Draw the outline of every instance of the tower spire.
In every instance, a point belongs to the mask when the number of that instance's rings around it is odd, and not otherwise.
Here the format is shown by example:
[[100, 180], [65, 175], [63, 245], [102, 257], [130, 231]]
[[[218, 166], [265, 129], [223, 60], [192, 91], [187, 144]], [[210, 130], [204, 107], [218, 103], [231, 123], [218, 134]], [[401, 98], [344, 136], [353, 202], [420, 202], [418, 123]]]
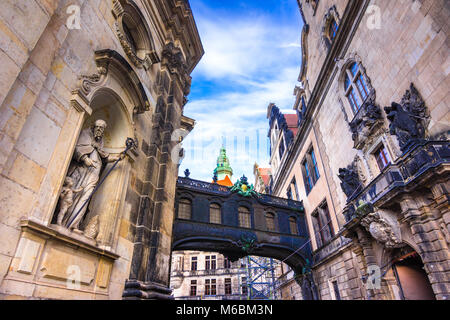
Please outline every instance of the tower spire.
[[217, 176], [218, 181], [219, 185], [221, 181], [225, 181], [226, 179], [226, 184], [231, 183], [232, 186], [231, 180], [233, 175], [233, 171], [230, 165], [230, 163], [229, 158], [228, 158], [226, 153], [226, 149], [224, 145], [223, 144], [220, 150], [220, 153], [217, 159], [217, 165], [215, 169], [214, 170], [214, 175]]

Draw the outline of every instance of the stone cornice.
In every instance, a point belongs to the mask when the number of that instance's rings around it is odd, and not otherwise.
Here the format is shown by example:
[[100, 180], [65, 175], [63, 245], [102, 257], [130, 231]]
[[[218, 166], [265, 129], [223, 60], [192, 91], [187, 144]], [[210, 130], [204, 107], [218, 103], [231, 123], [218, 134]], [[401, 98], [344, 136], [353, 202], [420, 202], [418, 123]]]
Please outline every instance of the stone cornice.
[[[184, 53], [186, 57], [186, 61], [188, 73], [191, 73], [200, 60], [204, 53], [204, 51], [198, 31], [190, 6], [187, 0], [154, 0], [155, 3], [165, 27], [170, 33], [170, 35], [166, 35], [166, 40], [177, 40], [181, 42]], [[146, 1], [146, 5], [150, 5]]]

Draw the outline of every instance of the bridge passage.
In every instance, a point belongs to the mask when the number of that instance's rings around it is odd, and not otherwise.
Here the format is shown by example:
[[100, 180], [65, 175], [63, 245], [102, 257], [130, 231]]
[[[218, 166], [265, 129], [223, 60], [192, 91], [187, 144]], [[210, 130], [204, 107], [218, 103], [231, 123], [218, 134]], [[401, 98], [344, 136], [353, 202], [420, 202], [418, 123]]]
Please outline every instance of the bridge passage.
[[311, 259], [311, 247], [308, 241], [309, 236], [302, 202], [279, 198], [251, 191], [246, 180], [241, 179], [241, 184], [233, 189], [216, 184], [180, 177], [177, 182], [176, 199], [176, 215], [174, 223], [172, 250], [195, 250], [219, 252], [231, 260], [235, 261], [248, 255], [262, 256], [285, 261], [297, 274], [301, 274], [303, 269]]

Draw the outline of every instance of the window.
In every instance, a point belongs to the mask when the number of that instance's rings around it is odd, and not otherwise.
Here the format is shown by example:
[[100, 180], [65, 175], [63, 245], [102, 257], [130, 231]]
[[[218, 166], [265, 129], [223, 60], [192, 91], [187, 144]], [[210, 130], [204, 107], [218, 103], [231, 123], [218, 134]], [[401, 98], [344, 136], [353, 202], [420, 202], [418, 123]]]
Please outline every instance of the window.
[[247, 279], [246, 277], [242, 277], [242, 295], [247, 295], [248, 293]]
[[333, 42], [337, 34], [338, 29], [338, 25], [335, 19], [333, 17], [330, 22], [330, 24], [328, 28], [328, 36], [331, 43]]
[[275, 215], [272, 213], [266, 213], [266, 223], [267, 231], [273, 232], [276, 231], [275, 222]]
[[250, 213], [248, 209], [244, 207], [239, 207], [238, 211], [239, 215], [239, 226], [245, 228], [251, 228], [251, 218]]
[[328, 207], [326, 203], [319, 207], [315, 213], [313, 213], [312, 217], [315, 235], [316, 240], [318, 248], [322, 247], [330, 241], [334, 236], [334, 231]]
[[216, 256], [214, 255], [212, 256], [211, 257], [211, 270], [216, 270]]
[[197, 271], [197, 257], [192, 257], [191, 260], [191, 271]]
[[224, 257], [224, 268], [226, 269], [230, 269], [232, 264], [231, 263], [231, 262], [228, 258]]
[[231, 278], [226, 278], [225, 281], [225, 295], [231, 295], [232, 293]]
[[309, 153], [309, 157], [310, 157], [313, 169], [314, 175], [314, 179], [316, 183], [319, 180], [320, 176], [317, 163], [315, 154], [313, 149], [311, 149]]
[[284, 141], [283, 137], [280, 142], [279, 149], [279, 154], [280, 160], [281, 160], [283, 156], [285, 151]]
[[212, 204], [210, 207], [210, 223], [219, 224], [221, 224], [221, 207], [217, 204]]
[[306, 193], [309, 194], [314, 186], [317, 182], [319, 180], [320, 176], [318, 165], [314, 149], [312, 148], [311, 148], [306, 155], [306, 156], [302, 163], [302, 169], [304, 180], [305, 185]]
[[291, 187], [289, 187], [286, 193], [287, 197], [289, 200], [293, 200], [292, 195], [292, 191]]
[[191, 280], [190, 292], [190, 296], [196, 296], [197, 294], [197, 281], [195, 280]]
[[205, 270], [216, 270], [216, 256], [214, 255], [210, 256], [206, 256], [205, 259]]
[[296, 180], [296, 179], [295, 177], [292, 181], [292, 184], [295, 192], [296, 198], [295, 200], [300, 201], [299, 192], [298, 193], [298, 188]]
[[126, 21], [124, 20], [122, 25], [125, 36], [129, 46], [133, 53], [136, 54], [137, 49], [136, 51], [137, 46], [136, 42], [133, 37], [133, 35]]
[[206, 279], [205, 282], [205, 295], [209, 296], [210, 295], [216, 295], [216, 279]]
[[341, 300], [341, 298], [338, 285], [337, 281], [333, 281], [332, 284], [335, 297], [336, 300]]
[[345, 94], [350, 104], [354, 114], [358, 113], [363, 104], [369, 96], [369, 90], [365, 79], [360, 67], [357, 62], [353, 62], [350, 66], [346, 71], [344, 83]]
[[381, 146], [374, 154], [375, 157], [380, 171], [382, 171], [391, 163], [390, 158], [387, 151], [386, 147], [383, 145], [381, 145]]
[[183, 271], [184, 271], [184, 257], [178, 257], [177, 259], [177, 263], [176, 270]]
[[146, 20], [139, 7], [134, 4], [133, 1], [121, 1], [120, 6], [113, 6], [113, 10], [116, 21], [116, 32], [121, 45], [132, 62], [139, 68], [148, 68], [151, 64], [159, 62], [159, 58], [155, 51], [155, 47], [150, 28], [146, 22]]
[[295, 217], [290, 217], [289, 219], [290, 233], [294, 235], [298, 235], [298, 232], [297, 221]]
[[312, 189], [313, 186], [312, 179], [307, 161], [305, 159], [302, 164], [302, 168], [306, 192], [308, 195]]
[[178, 214], [178, 218], [180, 219], [184, 219], [188, 220], [191, 219], [191, 215], [192, 203], [190, 200], [186, 199], [182, 199], [179, 201]]

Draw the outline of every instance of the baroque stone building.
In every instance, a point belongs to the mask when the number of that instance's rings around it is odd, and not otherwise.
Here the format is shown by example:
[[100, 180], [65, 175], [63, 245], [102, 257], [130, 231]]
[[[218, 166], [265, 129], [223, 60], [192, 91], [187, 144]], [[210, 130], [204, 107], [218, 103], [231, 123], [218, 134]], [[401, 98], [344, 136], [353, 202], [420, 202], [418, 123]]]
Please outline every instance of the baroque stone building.
[[53, 299], [99, 299], [170, 298], [169, 271], [175, 191], [181, 137], [194, 128], [194, 121], [182, 115], [191, 80], [190, 74], [203, 55], [203, 50], [188, 0], [110, 0], [104, 1], [70, 0], [3, 1], [0, 16], [0, 59], [2, 66], [0, 83], [0, 298]]
[[449, 19], [450, 7], [448, 1], [414, 0], [393, 1], [379, 0], [350, 1], [346, 0], [298, 0], [304, 24], [302, 35], [302, 64], [299, 78], [300, 86], [295, 88], [296, 102], [294, 106], [298, 116], [297, 133], [293, 135], [281, 112], [273, 103], [268, 108], [272, 154], [272, 178], [270, 188], [274, 195], [303, 201], [313, 248], [313, 260], [307, 273], [312, 273], [317, 299], [450, 299], [449, 210], [449, 169], [450, 153], [448, 135], [450, 129], [449, 70], [450, 63], [448, 43], [450, 28]]
[[222, 255], [215, 252], [183, 251], [178, 252], [174, 252], [172, 256], [172, 267], [170, 283], [175, 299], [186, 300], [246, 300], [248, 295], [247, 282], [247, 272], [245, 258], [232, 262]]

